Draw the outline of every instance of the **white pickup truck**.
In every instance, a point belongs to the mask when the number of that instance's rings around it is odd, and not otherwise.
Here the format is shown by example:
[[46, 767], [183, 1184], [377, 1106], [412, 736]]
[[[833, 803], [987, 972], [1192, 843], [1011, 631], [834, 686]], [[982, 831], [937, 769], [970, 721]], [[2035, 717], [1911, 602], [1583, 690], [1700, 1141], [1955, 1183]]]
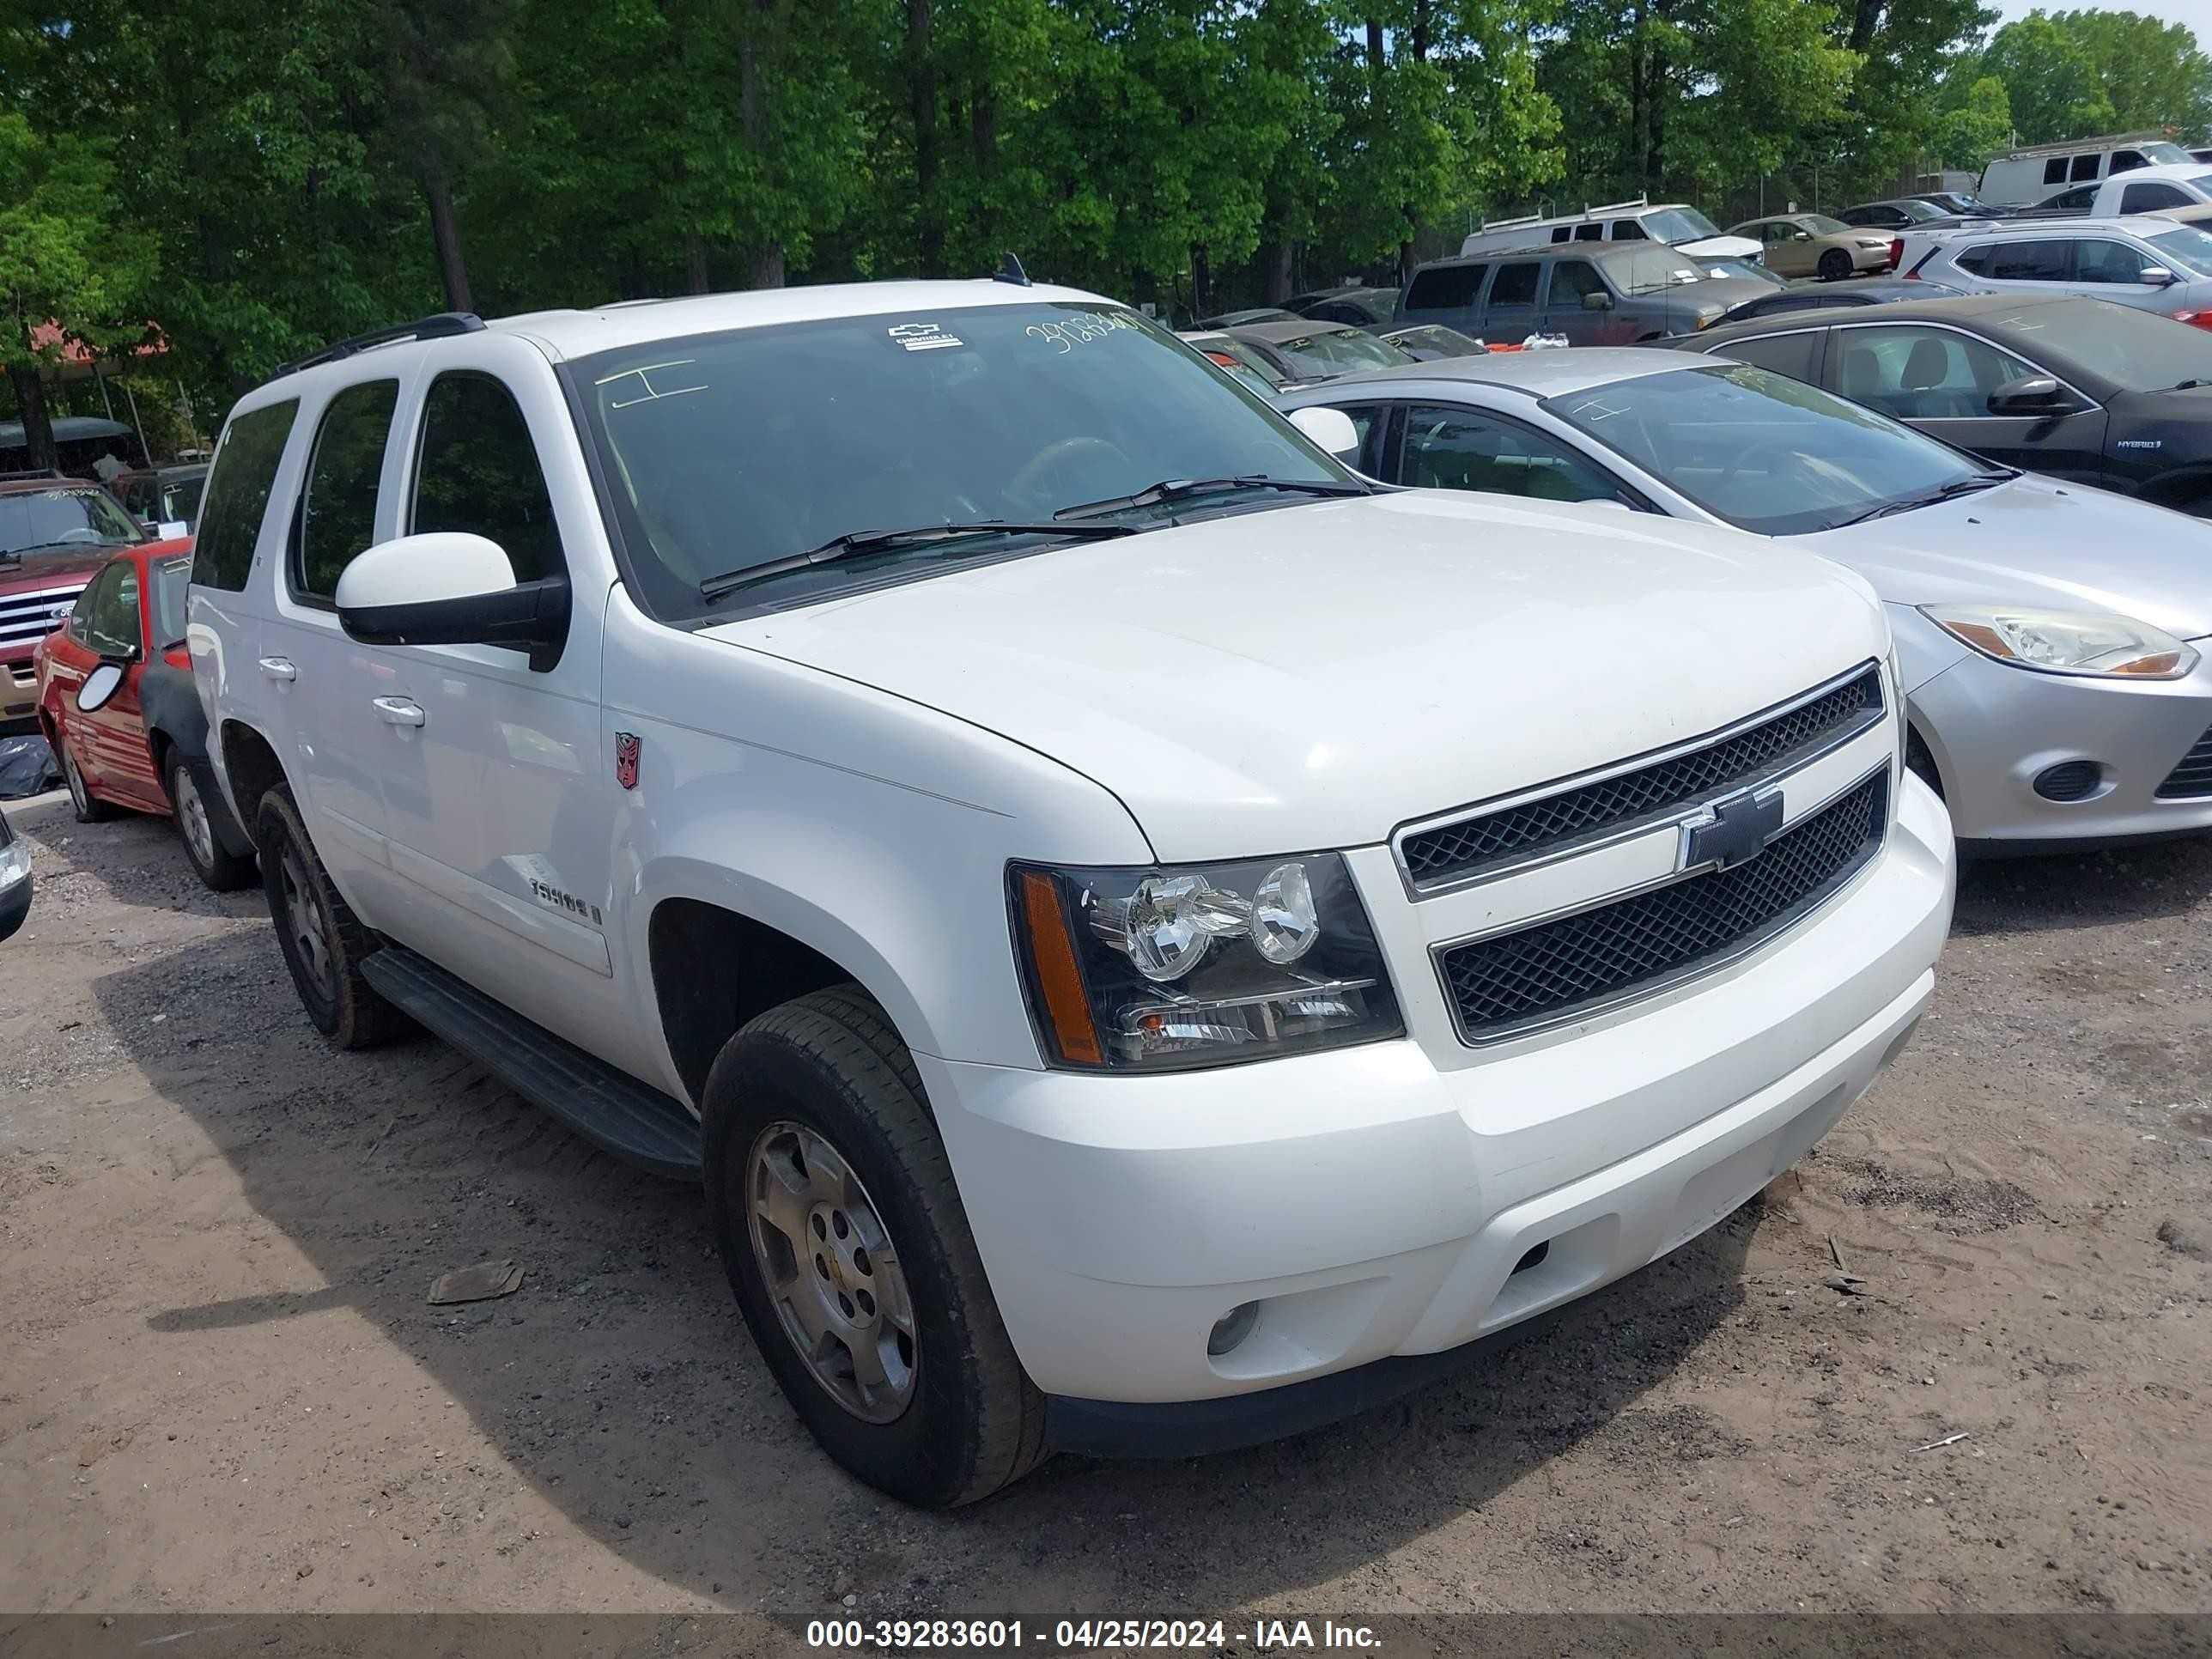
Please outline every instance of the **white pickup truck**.
[[1905, 1044], [1929, 998], [1954, 875], [1944, 810], [1900, 765], [1900, 702], [1880, 605], [1835, 567], [1727, 531], [1600, 509], [1375, 487], [1151, 321], [1092, 295], [999, 280], [814, 288], [516, 317], [442, 316], [334, 348], [241, 398], [225, 427], [199, 529], [188, 633], [222, 786], [257, 840], [280, 945], [312, 1021], [341, 1047], [370, 1045], [411, 1016], [616, 1155], [702, 1182], [717, 1245], [753, 1336], [793, 1407], [833, 1455], [868, 1482], [921, 1505], [973, 1501], [1060, 1449], [1176, 1455], [1322, 1423], [1458, 1365], [1508, 1328], [1627, 1273], [1712, 1226], [1810, 1147]]

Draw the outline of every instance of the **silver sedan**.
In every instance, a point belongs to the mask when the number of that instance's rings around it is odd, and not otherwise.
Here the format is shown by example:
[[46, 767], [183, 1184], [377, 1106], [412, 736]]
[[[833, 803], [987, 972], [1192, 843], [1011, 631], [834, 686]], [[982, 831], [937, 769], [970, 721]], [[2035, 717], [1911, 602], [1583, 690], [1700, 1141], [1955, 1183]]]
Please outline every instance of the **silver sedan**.
[[[1357, 466], [1392, 483], [1497, 491], [1541, 501], [1661, 513], [1787, 538], [1861, 574], [1886, 603], [1910, 702], [1909, 762], [1944, 796], [1962, 842], [2027, 850], [2212, 828], [2212, 525], [2101, 490], [2000, 469], [1863, 407], [1759, 368], [1713, 359], [1687, 368], [1677, 352], [1626, 348], [1539, 351], [1455, 359], [1343, 379], [1278, 398], [1321, 441], [1358, 434]], [[1306, 413], [1342, 410], [1352, 424]]]

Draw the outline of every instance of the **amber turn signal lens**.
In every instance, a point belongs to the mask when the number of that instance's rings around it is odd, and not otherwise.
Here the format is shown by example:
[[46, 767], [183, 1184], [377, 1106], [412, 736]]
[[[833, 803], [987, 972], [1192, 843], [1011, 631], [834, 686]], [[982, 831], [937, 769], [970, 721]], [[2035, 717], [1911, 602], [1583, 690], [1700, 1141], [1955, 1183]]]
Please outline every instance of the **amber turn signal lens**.
[[1103, 1064], [1103, 1055], [1090, 1012], [1059, 889], [1048, 875], [1026, 870], [1018, 876], [1034, 974], [1051, 1036], [1063, 1060], [1088, 1065]]

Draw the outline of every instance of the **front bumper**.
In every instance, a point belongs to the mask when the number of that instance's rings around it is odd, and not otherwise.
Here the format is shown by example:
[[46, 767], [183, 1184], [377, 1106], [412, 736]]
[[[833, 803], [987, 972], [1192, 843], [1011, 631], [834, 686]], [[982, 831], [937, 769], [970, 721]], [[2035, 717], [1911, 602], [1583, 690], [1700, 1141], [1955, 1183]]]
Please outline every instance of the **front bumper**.
[[39, 691], [33, 657], [35, 641], [0, 653], [0, 733], [11, 733], [20, 730], [35, 730]]
[[[1940, 803], [1917, 782], [1906, 784], [1888, 847], [1844, 893], [1797, 928], [1735, 964], [1642, 1008], [1444, 1067], [1413, 1039], [1264, 1064], [1142, 1079], [1015, 1070], [919, 1057], [994, 1293], [1018, 1355], [1037, 1387], [1089, 1419], [1182, 1420], [1157, 1443], [1187, 1449], [1195, 1417], [1211, 1444], [1263, 1437], [1301, 1414], [1197, 1405], [1339, 1376], [1394, 1357], [1434, 1355], [1475, 1343], [1625, 1275], [1705, 1231], [1802, 1156], [1901, 1049], [1933, 991], [1932, 965], [1948, 924], [1954, 866], [1951, 830]], [[1247, 1301], [1261, 1304], [1252, 1334], [1224, 1356], [1206, 1352], [1215, 1322]], [[1373, 1396], [1372, 1372], [1331, 1393], [1303, 1392], [1349, 1411]]]
[[[2212, 794], [2161, 799], [2157, 792], [2183, 758], [2212, 728], [2212, 641], [2196, 642], [2206, 658], [2181, 681], [2139, 683], [2039, 672], [1969, 654], [1915, 689], [1909, 698], [1913, 724], [1935, 758], [1956, 833], [1965, 842], [2025, 845], [2112, 842], [2212, 829]], [[2091, 761], [2100, 771], [2094, 791], [2079, 801], [2052, 801], [2037, 794], [2034, 781], [2051, 767], [2074, 761]]]

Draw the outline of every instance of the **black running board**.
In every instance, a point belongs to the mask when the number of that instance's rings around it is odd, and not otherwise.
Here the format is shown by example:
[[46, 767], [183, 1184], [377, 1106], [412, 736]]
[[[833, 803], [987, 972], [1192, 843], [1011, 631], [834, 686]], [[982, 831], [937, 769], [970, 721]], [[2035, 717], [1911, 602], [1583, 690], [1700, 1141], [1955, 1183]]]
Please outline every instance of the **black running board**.
[[696, 1181], [702, 1175], [701, 1132], [697, 1121], [685, 1104], [603, 1062], [406, 948], [388, 944], [363, 959], [361, 970], [380, 996], [486, 1067], [510, 1088], [545, 1109], [581, 1137], [627, 1163], [659, 1176]]

